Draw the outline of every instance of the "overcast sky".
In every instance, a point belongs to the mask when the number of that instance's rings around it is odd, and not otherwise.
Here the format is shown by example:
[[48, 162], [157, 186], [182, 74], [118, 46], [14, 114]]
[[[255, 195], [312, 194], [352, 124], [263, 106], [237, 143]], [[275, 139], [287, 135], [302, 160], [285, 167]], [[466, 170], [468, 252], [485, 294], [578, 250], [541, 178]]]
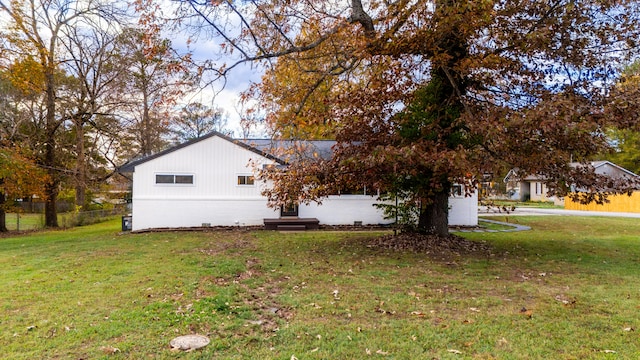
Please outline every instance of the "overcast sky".
[[[231, 70], [225, 81], [219, 80], [209, 84], [198, 93], [185, 97], [184, 102], [200, 102], [206, 105], [221, 108], [226, 112], [228, 119], [227, 127], [234, 132], [233, 136], [241, 136], [239, 109], [238, 103], [240, 93], [248, 89], [251, 84], [259, 82], [264, 70], [256, 64], [244, 63], [238, 65]], [[195, 62], [210, 61], [215, 61], [215, 66], [219, 67], [226, 63], [227, 66], [235, 63], [238, 58], [231, 58], [222, 54], [220, 44], [221, 40], [200, 34], [198, 37], [188, 35], [186, 31], [173, 30], [166, 32], [164, 36], [172, 42], [173, 47], [182, 54], [190, 52]], [[253, 136], [263, 136], [258, 132]]]

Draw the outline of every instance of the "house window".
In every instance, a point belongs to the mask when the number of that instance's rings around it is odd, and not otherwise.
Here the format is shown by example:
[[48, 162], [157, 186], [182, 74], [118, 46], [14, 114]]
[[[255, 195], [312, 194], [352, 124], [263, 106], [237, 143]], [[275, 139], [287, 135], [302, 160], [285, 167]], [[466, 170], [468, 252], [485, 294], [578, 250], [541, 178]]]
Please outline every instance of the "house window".
[[352, 186], [354, 187], [346, 187], [339, 189], [337, 193], [331, 195], [367, 195], [367, 189], [368, 188], [364, 187]]
[[194, 184], [194, 175], [190, 175], [160, 174], [156, 174], [155, 184]]
[[178, 184], [193, 184], [193, 175], [175, 175], [175, 183]]
[[451, 189], [451, 195], [454, 196], [462, 196], [463, 194], [462, 185], [458, 184], [454, 184]]
[[255, 180], [254, 176], [250, 175], [239, 175], [237, 178], [237, 185], [244, 186], [253, 186], [255, 182]]
[[281, 207], [281, 217], [289, 216], [293, 216], [297, 217], [298, 215], [298, 209], [299, 211], [298, 205], [292, 202], [286, 205]]

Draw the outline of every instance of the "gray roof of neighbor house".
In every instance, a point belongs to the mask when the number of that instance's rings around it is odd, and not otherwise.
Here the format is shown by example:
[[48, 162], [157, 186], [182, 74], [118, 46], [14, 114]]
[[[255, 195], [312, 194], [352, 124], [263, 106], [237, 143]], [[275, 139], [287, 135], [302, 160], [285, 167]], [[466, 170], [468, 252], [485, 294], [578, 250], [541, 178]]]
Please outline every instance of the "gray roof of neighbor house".
[[[603, 171], [606, 167], [610, 167], [616, 169], [623, 176], [638, 177], [640, 176], [624, 168], [609, 161], [605, 160], [599, 161], [591, 161], [590, 164], [597, 173], [600, 168]], [[547, 178], [543, 175], [539, 174], [529, 174], [523, 177], [517, 177], [516, 175], [519, 169], [516, 168], [509, 171], [503, 180], [505, 183], [511, 181], [543, 181]], [[585, 165], [583, 163], [577, 162], [573, 162], [568, 165], [575, 168]], [[600, 172], [601, 174], [614, 175], [604, 172]]]
[[[640, 176], [636, 174], [631, 171], [624, 168], [616, 164], [609, 161], [603, 160], [601, 161], [592, 161], [591, 164], [596, 170], [600, 168], [603, 168], [609, 166], [620, 171], [623, 175], [627, 175], [631, 177], [636, 177]], [[575, 167], [582, 165], [579, 163], [571, 163], [571, 166], [577, 166]]]
[[136, 166], [199, 142], [210, 138], [216, 136], [233, 143], [257, 154], [265, 157], [276, 162], [281, 165], [286, 165], [290, 162], [289, 160], [304, 156], [327, 159], [331, 157], [332, 153], [332, 147], [337, 142], [330, 140], [284, 140], [262, 139], [234, 139], [221, 133], [214, 131], [196, 139], [191, 140], [169, 148], [154, 154], [131, 160], [118, 168], [118, 172], [123, 173], [129, 173], [134, 172]]

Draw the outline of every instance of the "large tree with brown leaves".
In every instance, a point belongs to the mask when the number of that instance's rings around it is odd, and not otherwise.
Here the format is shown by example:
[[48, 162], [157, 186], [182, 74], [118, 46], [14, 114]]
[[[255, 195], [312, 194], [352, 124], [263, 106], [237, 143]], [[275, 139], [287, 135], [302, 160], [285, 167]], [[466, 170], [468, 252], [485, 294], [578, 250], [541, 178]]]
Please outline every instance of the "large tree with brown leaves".
[[72, 63], [65, 52], [65, 39], [77, 29], [101, 27], [116, 17], [118, 6], [113, 1], [91, 0], [84, 1], [58, 0], [0, 0], [0, 15], [6, 24], [0, 31], [1, 42], [0, 47], [4, 59], [17, 59], [19, 65], [30, 65], [23, 72], [22, 82], [28, 86], [23, 90], [28, 90], [34, 96], [42, 97], [42, 108], [35, 116], [42, 119], [43, 136], [38, 145], [38, 150], [41, 154], [38, 161], [48, 174], [48, 180], [45, 186], [45, 227], [57, 227], [58, 223], [56, 206], [59, 189], [65, 170], [61, 160], [60, 135], [67, 119], [62, 112], [60, 101], [64, 91], [63, 65]]
[[[405, 202], [419, 206], [419, 229], [444, 236], [447, 232], [447, 199], [453, 182], [473, 182], [474, 177], [504, 165], [545, 176], [556, 195], [579, 196], [569, 191], [571, 187], [588, 190], [584, 201], [594, 200], [601, 191], [627, 192], [636, 185], [625, 181], [614, 184], [594, 174], [586, 164], [591, 157], [609, 147], [605, 134], [608, 128], [637, 126], [637, 90], [615, 88], [620, 68], [638, 56], [640, 9], [636, 1], [580, 0], [530, 1], [412, 0], [329, 1], [311, 0], [193, 1], [182, 2], [181, 17], [224, 40], [223, 49], [237, 57], [237, 62], [215, 68], [217, 74], [226, 75], [242, 62], [259, 62], [267, 67], [264, 81], [253, 89], [265, 100], [277, 102], [268, 105], [275, 135], [296, 136], [319, 133], [299, 131], [301, 127], [331, 124], [330, 133], [337, 141], [332, 159], [297, 159], [286, 171], [267, 174], [276, 184], [268, 194], [275, 205], [293, 201], [314, 201], [345, 187], [364, 186], [403, 195]], [[571, 160], [585, 162], [583, 167], [569, 167]]]

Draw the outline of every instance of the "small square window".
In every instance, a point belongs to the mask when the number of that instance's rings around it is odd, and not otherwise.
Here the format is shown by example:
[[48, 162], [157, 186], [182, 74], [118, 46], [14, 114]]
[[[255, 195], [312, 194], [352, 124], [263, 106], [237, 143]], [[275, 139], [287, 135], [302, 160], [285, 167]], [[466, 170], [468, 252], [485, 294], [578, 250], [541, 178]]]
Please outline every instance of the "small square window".
[[156, 184], [173, 184], [174, 182], [174, 175], [170, 175], [158, 174], [156, 176]]
[[456, 184], [454, 184], [451, 189], [451, 195], [454, 196], [462, 196], [463, 194], [463, 192], [462, 185]]
[[239, 175], [238, 177], [237, 184], [240, 185], [254, 185], [255, 180], [254, 177], [255, 176], [243, 175]]
[[175, 178], [175, 183], [178, 184], [193, 184], [193, 175], [176, 175]]

